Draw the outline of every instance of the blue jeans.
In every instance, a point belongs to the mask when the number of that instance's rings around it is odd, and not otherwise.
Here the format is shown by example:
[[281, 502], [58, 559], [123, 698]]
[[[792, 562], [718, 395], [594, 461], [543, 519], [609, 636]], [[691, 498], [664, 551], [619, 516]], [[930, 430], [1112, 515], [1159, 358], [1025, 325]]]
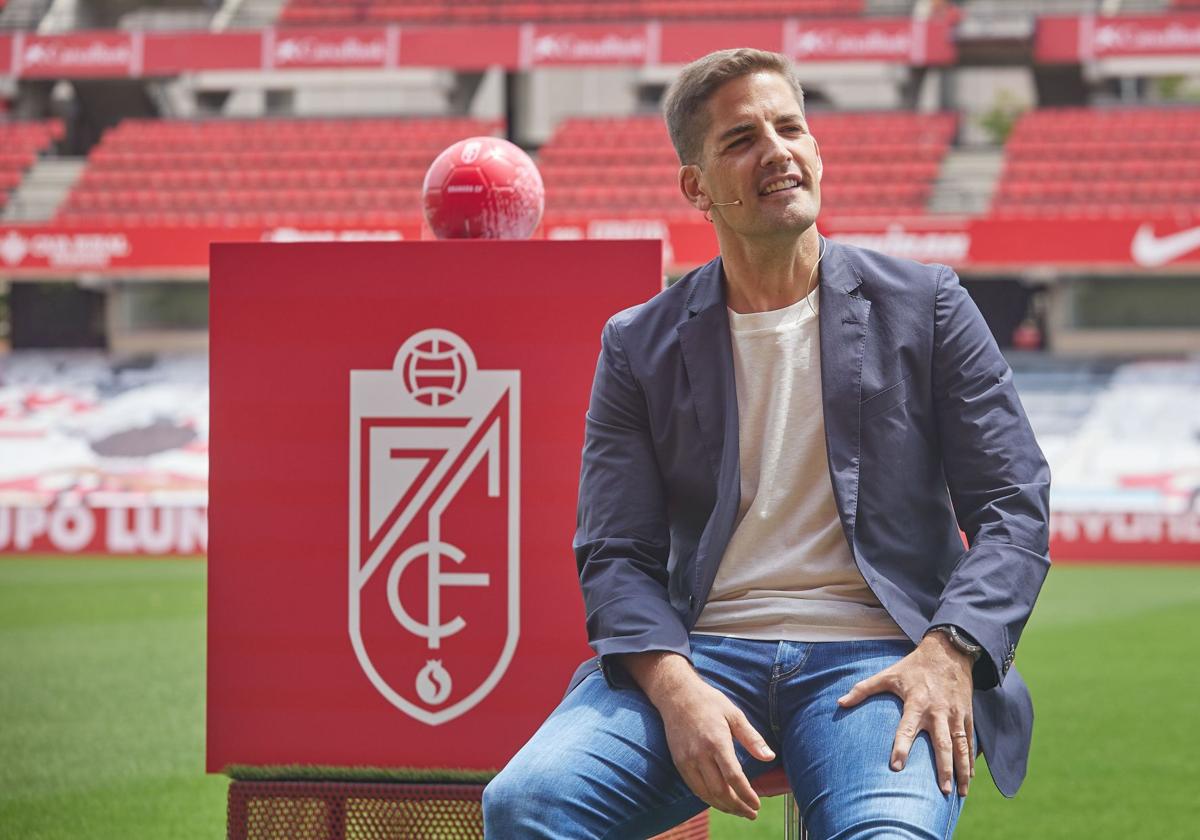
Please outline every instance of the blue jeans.
[[[878, 694], [845, 711], [835, 701], [858, 681], [888, 667], [914, 649], [908, 640], [809, 643], [757, 641], [692, 634], [693, 660], [698, 673], [738, 705], [778, 757], [769, 764], [752, 757], [735, 741], [735, 752], [747, 776], [752, 779], [782, 761], [812, 840], [860, 838], [950, 838], [963, 804], [957, 793], [943, 794], [938, 787], [933, 753], [927, 733], [920, 732], [903, 771], [890, 770], [889, 759], [903, 704], [894, 694]], [[536, 838], [645, 838], [668, 829], [708, 807], [687, 788], [672, 761], [659, 714], [639, 689], [611, 689], [599, 671], [589, 674], [563, 701], [483, 793], [485, 837], [496, 840]]]

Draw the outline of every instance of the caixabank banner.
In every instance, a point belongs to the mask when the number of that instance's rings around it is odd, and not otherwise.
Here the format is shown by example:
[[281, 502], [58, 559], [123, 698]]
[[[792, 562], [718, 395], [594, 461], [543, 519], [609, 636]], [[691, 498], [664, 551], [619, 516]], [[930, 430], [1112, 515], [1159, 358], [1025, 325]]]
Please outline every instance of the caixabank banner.
[[571, 543], [586, 409], [603, 325], [612, 314], [656, 294], [662, 283], [662, 249], [657, 241], [217, 244], [211, 254], [211, 377], [207, 767], [284, 764], [500, 768], [559, 701], [574, 667], [589, 655]]

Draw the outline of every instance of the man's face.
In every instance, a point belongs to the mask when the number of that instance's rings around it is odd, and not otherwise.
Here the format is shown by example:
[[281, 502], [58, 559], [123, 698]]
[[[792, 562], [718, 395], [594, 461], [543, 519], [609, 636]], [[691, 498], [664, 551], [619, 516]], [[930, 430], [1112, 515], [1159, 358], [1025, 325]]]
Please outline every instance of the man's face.
[[685, 173], [681, 182], [685, 192], [699, 209], [707, 209], [708, 203], [741, 200], [742, 205], [712, 208], [712, 213], [736, 233], [744, 236], [798, 234], [813, 224], [820, 208], [820, 157], [818, 145], [808, 129], [792, 89], [784, 78], [774, 72], [758, 72], [727, 82], [719, 88], [708, 103], [711, 124], [705, 137], [700, 167], [694, 167], [691, 180]]

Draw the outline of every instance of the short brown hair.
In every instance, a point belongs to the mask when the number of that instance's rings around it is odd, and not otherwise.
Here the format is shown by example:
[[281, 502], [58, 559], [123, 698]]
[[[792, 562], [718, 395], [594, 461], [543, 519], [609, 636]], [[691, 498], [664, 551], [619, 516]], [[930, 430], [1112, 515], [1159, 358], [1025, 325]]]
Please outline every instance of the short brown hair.
[[778, 53], [749, 48], [738, 48], [713, 52], [687, 65], [670, 87], [664, 98], [663, 109], [671, 141], [682, 165], [698, 163], [702, 151], [704, 134], [708, 131], [710, 119], [706, 104], [717, 89], [727, 82], [757, 72], [773, 72], [785, 79], [793, 89], [802, 115], [804, 110], [804, 94], [798, 75], [792, 62], [785, 56]]

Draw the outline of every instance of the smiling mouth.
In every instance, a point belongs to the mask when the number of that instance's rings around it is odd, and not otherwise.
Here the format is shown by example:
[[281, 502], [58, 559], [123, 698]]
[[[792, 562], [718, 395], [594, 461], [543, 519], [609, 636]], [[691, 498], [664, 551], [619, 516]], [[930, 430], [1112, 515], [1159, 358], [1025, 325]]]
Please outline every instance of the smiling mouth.
[[758, 193], [761, 197], [774, 194], [780, 192], [785, 192], [797, 189], [801, 186], [802, 182], [799, 178], [790, 178], [773, 183]]

